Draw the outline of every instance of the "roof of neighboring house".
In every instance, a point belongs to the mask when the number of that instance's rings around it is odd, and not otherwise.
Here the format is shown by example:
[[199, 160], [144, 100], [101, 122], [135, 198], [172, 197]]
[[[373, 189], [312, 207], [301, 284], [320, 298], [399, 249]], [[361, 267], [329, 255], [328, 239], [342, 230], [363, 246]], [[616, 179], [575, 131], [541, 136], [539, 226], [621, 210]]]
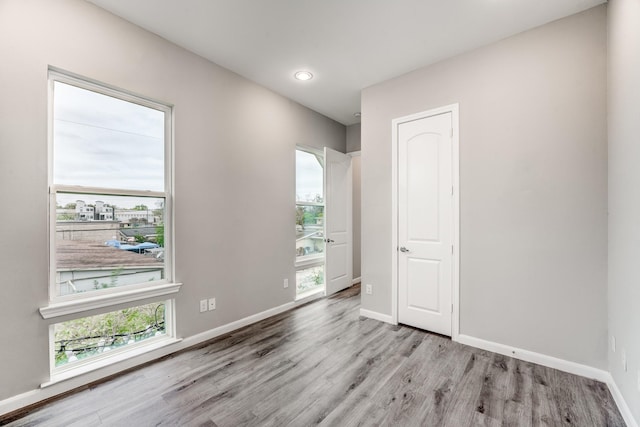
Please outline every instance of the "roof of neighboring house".
[[152, 256], [147, 256], [133, 252], [104, 245], [103, 243], [91, 241], [71, 240], [60, 240], [56, 241], [57, 269], [76, 269], [134, 267], [138, 266], [145, 267], [162, 267], [163, 261], [159, 260]]
[[155, 225], [150, 227], [142, 227], [124, 228], [120, 228], [120, 232], [127, 237], [134, 237], [137, 235], [143, 235], [141, 236], [150, 235], [156, 235], [156, 229]]

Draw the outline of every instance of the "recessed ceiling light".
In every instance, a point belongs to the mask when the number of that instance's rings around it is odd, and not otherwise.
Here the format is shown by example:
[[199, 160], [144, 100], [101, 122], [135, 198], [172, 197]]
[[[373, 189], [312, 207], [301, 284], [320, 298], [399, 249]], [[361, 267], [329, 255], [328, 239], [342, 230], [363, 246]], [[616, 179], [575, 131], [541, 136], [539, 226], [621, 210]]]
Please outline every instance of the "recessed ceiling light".
[[311, 72], [305, 71], [299, 71], [295, 73], [294, 76], [297, 80], [305, 81], [309, 80], [313, 78], [313, 74]]

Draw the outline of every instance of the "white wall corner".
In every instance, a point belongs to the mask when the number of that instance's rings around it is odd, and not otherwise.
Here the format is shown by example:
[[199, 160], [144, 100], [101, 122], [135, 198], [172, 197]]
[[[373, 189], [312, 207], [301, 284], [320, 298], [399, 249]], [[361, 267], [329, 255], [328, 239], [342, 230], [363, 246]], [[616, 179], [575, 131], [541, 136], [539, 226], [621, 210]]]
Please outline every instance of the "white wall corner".
[[395, 324], [393, 321], [392, 316], [360, 308], [360, 316], [366, 317], [369, 318], [383, 322], [391, 324]]

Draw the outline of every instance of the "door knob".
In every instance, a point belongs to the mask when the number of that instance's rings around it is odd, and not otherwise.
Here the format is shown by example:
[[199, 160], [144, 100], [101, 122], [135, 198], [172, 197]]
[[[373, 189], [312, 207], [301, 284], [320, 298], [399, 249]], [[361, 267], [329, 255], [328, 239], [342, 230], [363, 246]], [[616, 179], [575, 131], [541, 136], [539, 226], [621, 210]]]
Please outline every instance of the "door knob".
[[411, 251], [405, 247], [400, 247], [399, 251], [400, 249], [400, 251], [406, 253]]
[[325, 240], [326, 243], [331, 243], [336, 241], [333, 240], [328, 238], [326, 239]]

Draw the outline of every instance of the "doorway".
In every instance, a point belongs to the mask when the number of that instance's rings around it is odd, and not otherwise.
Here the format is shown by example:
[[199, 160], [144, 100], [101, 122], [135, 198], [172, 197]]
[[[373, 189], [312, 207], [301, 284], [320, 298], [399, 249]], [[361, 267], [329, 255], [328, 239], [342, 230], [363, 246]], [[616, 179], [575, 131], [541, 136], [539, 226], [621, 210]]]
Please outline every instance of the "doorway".
[[395, 248], [393, 255], [393, 305], [392, 316], [395, 323], [401, 323], [449, 336], [456, 336], [459, 328], [458, 319], [459, 200], [458, 193], [458, 115], [457, 104], [393, 120], [393, 240]]
[[296, 148], [296, 301], [321, 293], [330, 295], [352, 285], [352, 194], [351, 157], [325, 146], [323, 151], [302, 147]]
[[325, 240], [324, 236], [325, 204], [324, 173], [324, 155], [321, 151], [308, 148], [297, 147], [296, 152], [296, 255], [295, 261], [296, 273], [296, 299], [301, 299], [319, 293], [325, 293]]

